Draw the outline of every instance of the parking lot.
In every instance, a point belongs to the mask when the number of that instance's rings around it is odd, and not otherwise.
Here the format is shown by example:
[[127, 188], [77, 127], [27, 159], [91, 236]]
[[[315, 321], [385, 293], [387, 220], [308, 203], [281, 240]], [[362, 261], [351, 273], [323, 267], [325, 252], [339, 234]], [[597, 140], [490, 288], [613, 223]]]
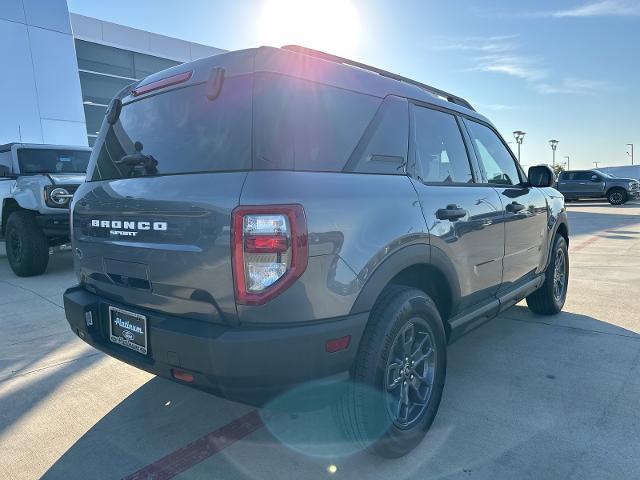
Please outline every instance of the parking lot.
[[553, 317], [535, 316], [521, 303], [450, 346], [447, 382], [440, 411], [429, 434], [416, 450], [400, 460], [383, 460], [341, 444], [328, 409], [291, 413], [254, 409], [210, 396], [135, 369], [90, 348], [72, 334], [64, 317], [61, 293], [75, 282], [70, 251], [55, 253], [45, 275], [29, 278], [14, 277], [0, 246], [0, 478], [99, 479], [126, 478], [298, 478], [488, 478], [616, 479], [640, 477], [640, 415], [638, 411], [640, 380], [640, 201], [615, 208], [605, 203], [569, 203], [571, 279], [565, 312]]

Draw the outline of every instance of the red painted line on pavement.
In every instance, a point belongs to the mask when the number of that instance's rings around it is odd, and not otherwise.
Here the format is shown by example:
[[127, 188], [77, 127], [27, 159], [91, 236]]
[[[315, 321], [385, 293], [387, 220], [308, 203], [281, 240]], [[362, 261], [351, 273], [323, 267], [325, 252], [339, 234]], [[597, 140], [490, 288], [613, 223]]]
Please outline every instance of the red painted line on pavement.
[[596, 236], [591, 236], [591, 237], [575, 246], [572, 245], [570, 249], [571, 252], [575, 252], [583, 249], [599, 240], [602, 237]]
[[171, 453], [157, 461], [144, 467], [132, 474], [127, 476], [122, 480], [167, 480], [172, 478], [226, 448], [250, 434], [262, 428], [264, 424], [257, 410], [253, 410], [220, 428]]

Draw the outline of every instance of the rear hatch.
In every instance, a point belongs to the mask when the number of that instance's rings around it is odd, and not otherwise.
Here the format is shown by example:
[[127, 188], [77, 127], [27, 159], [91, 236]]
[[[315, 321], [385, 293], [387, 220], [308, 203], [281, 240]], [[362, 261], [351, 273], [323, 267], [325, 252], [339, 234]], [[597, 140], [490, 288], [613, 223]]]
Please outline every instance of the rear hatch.
[[[85, 184], [76, 193], [73, 210], [73, 226], [77, 273], [87, 288], [115, 302], [216, 323], [236, 323], [230, 242], [231, 211], [237, 206], [243, 183], [251, 163], [251, 95], [252, 75], [220, 67], [234, 53], [176, 67], [143, 81], [122, 98], [122, 106], [115, 122], [104, 121], [93, 152]], [[177, 77], [184, 80], [173, 84], [162, 79]]]

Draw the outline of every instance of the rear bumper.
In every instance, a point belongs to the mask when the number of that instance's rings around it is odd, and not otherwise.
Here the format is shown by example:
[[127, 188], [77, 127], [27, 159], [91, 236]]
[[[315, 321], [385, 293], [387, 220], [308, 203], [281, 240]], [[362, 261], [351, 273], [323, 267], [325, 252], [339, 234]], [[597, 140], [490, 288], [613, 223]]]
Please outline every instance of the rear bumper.
[[[251, 326], [229, 327], [151, 312], [104, 299], [80, 287], [73, 287], [64, 293], [64, 302], [67, 319], [73, 331], [88, 344], [120, 360], [154, 374], [172, 379], [171, 369], [176, 368], [193, 374], [194, 382], [185, 384], [231, 399], [253, 404], [261, 404], [287, 388], [306, 382], [333, 376], [341, 377], [351, 368], [368, 316], [367, 312], [303, 326], [279, 326], [263, 327]], [[109, 341], [108, 328], [108, 310], [109, 304], [146, 315], [148, 319], [148, 355], [143, 355]], [[348, 335], [352, 336], [348, 348], [335, 353], [326, 353], [325, 348], [326, 341]], [[87, 311], [92, 311], [93, 325], [87, 327], [84, 316]]]
[[60, 214], [50, 214], [38, 215], [35, 217], [37, 223], [47, 238], [53, 238], [70, 239], [70, 216], [68, 211]]

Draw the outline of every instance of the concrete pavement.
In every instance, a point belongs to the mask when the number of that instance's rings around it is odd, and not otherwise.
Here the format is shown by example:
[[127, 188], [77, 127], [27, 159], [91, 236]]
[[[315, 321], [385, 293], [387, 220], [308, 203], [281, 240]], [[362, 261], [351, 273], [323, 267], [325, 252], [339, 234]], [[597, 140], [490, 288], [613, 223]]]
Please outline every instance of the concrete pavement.
[[[640, 415], [638, 411], [640, 383], [640, 202], [615, 208], [603, 203], [571, 203], [571, 279], [565, 312], [553, 317], [533, 316], [522, 303], [450, 346], [447, 383], [439, 415], [425, 440], [413, 453], [399, 460], [384, 460], [351, 449], [341, 442], [328, 409], [291, 414], [263, 411], [261, 421], [266, 425], [232, 442], [235, 430], [218, 430], [253, 410], [155, 377], [92, 350], [71, 333], [64, 318], [60, 294], [74, 282], [70, 252], [57, 252], [44, 276], [24, 279], [13, 276], [0, 249], [0, 478], [99, 479], [123, 478], [141, 471], [137, 478], [154, 471], [147, 466], [172, 454], [162, 465], [191, 462], [176, 478], [320, 479], [330, 477], [362, 479], [486, 478], [613, 479], [640, 478]], [[213, 447], [225, 435], [229, 445], [220, 451]]]

